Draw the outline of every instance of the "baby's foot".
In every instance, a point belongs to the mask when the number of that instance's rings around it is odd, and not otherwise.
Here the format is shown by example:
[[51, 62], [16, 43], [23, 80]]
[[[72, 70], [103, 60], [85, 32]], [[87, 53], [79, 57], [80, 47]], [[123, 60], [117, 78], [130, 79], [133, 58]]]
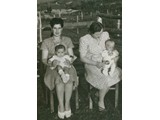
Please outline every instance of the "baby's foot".
[[68, 74], [64, 74], [64, 77], [63, 82], [66, 83], [69, 81], [70, 77], [70, 75]]
[[58, 72], [60, 75], [64, 74], [64, 71], [63, 70], [59, 70]]
[[67, 78], [65, 74], [61, 74], [61, 77], [64, 83], [66, 83], [66, 80]]
[[70, 75], [69, 74], [65, 74], [66, 76], [66, 83], [69, 81], [70, 77]]
[[101, 72], [106, 76], [108, 76], [108, 71], [104, 70]]

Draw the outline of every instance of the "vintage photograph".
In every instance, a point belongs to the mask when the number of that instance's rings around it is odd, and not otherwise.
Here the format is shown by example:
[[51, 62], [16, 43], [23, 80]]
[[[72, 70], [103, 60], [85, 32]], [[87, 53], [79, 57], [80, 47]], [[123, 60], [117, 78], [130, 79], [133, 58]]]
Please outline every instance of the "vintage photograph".
[[109, 120], [122, 120], [122, 0], [37, 0], [37, 119], [40, 120]]

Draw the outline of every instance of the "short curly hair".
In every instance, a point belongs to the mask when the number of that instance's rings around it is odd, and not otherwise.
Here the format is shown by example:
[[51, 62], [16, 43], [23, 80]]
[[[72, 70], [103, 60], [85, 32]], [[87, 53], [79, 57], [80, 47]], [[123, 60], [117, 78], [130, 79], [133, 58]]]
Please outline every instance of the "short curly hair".
[[60, 18], [52, 18], [50, 22], [50, 27], [51, 25], [52, 29], [55, 24], [60, 24], [63, 29], [64, 23], [64, 21]]

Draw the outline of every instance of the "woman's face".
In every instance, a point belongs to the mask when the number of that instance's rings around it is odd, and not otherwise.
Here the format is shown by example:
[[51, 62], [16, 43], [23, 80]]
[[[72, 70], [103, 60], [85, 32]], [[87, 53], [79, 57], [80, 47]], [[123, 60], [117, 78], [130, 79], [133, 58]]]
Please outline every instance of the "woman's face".
[[54, 36], [59, 37], [62, 33], [63, 28], [62, 28], [60, 24], [55, 24], [52, 29], [53, 33]]
[[93, 34], [92, 35], [93, 38], [98, 39], [100, 38], [103, 32], [103, 28], [100, 32], [96, 32]]

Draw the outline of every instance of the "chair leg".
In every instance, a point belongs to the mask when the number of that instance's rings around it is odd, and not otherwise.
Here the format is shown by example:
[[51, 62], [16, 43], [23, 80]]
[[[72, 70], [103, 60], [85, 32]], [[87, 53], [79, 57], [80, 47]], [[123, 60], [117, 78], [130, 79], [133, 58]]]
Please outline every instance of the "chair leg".
[[89, 94], [89, 109], [93, 109], [93, 102]]
[[79, 96], [78, 91], [78, 87], [76, 87], [75, 92], [75, 99], [76, 105], [76, 109], [79, 109]]
[[48, 104], [48, 89], [46, 87], [45, 93], [46, 91], [45, 96], [46, 100], [46, 104]]
[[115, 109], [118, 105], [118, 101], [119, 93], [119, 83], [117, 83], [115, 87]]
[[53, 93], [54, 92], [50, 91], [50, 105], [51, 113], [55, 112], [54, 111], [54, 102]]

